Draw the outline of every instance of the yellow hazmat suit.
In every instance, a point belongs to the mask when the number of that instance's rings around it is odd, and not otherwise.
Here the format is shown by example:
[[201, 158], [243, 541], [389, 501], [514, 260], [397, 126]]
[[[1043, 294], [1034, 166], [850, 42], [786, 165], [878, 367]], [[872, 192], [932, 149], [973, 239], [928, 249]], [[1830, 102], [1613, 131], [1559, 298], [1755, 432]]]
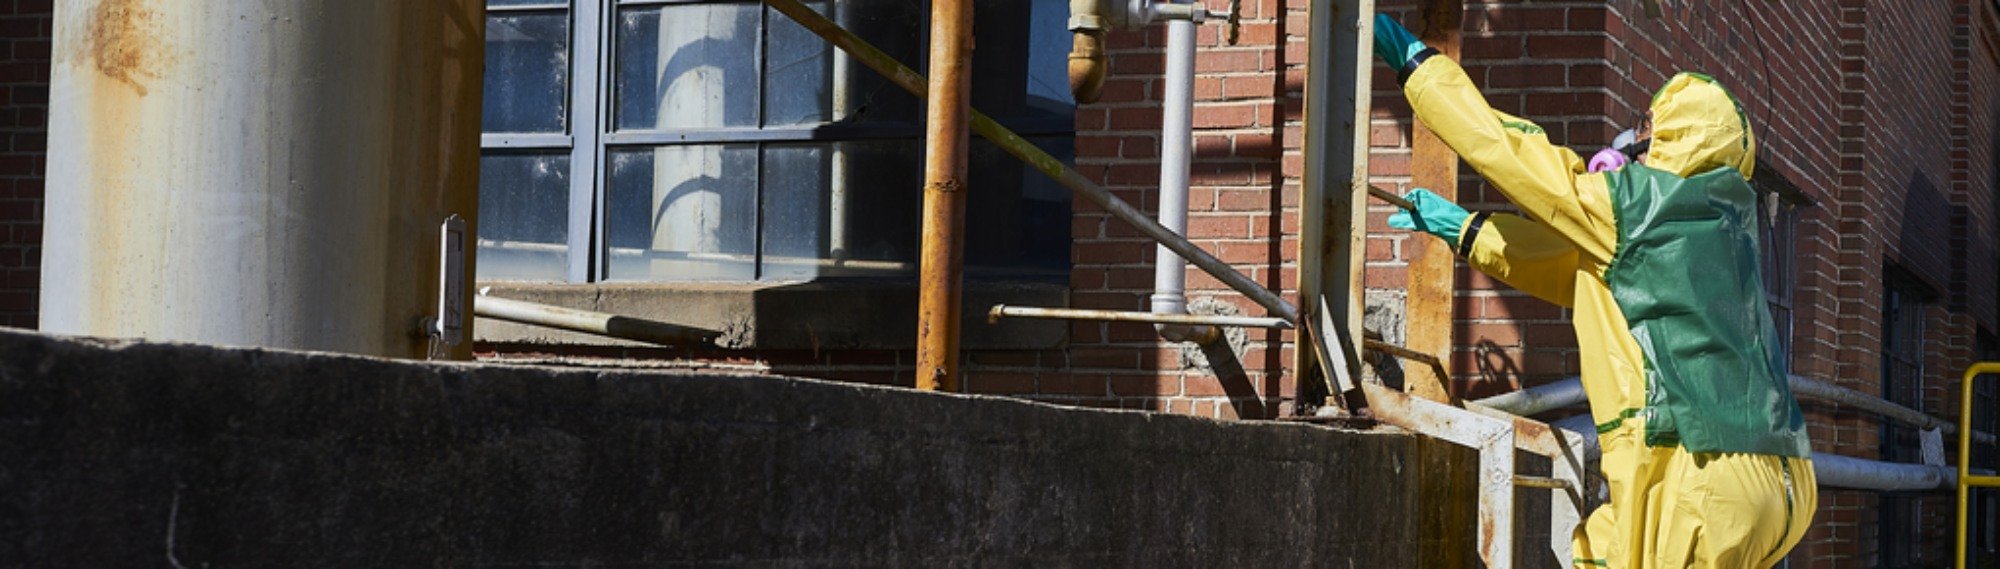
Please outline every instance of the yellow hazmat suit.
[[1769, 567], [1800, 541], [1816, 508], [1816, 487], [1802, 415], [1786, 384], [1784, 364], [1763, 299], [1757, 260], [1755, 198], [1745, 181], [1754, 167], [1755, 144], [1746, 117], [1729, 93], [1706, 76], [1686, 72], [1673, 78], [1652, 100], [1653, 142], [1643, 163], [1604, 173], [1587, 173], [1575, 152], [1552, 144], [1536, 124], [1491, 109], [1460, 67], [1446, 57], [1416, 57], [1404, 72], [1405, 92], [1418, 118], [1527, 215], [1474, 215], [1461, 227], [1460, 247], [1471, 266], [1525, 292], [1573, 310], [1585, 387], [1603, 451], [1601, 468], [1609, 483], [1610, 501], [1592, 513], [1574, 538], [1575, 567]]

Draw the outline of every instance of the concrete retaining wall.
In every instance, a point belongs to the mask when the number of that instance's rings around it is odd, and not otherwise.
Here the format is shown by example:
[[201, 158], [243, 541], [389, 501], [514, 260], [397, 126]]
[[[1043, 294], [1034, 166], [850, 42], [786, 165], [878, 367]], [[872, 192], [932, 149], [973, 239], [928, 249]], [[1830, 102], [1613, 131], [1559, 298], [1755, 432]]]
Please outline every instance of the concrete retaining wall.
[[1465, 565], [1472, 556], [1471, 452], [1408, 435], [1272, 423], [1223, 423], [1177, 416], [1063, 408], [1025, 402], [773, 377], [412, 363], [320, 354], [86, 341], [0, 330], [0, 566], [334, 566], [497, 565], [614, 566], [678, 564], [832, 565], [1281, 566], [1376, 567]]

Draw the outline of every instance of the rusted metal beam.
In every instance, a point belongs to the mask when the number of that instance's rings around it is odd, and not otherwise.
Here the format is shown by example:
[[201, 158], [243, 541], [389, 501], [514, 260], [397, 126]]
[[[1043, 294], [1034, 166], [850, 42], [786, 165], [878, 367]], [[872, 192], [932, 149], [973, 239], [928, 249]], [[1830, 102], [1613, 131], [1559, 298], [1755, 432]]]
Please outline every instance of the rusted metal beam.
[[[1408, 265], [1405, 346], [1417, 352], [1433, 354], [1450, 354], [1453, 346], [1453, 321], [1455, 286], [1455, 255], [1444, 242], [1427, 237], [1413, 237], [1402, 242]], [[1412, 185], [1426, 188], [1447, 199], [1456, 200], [1459, 156], [1423, 123], [1417, 121], [1412, 130]], [[1424, 23], [1419, 29], [1420, 38], [1443, 55], [1456, 59], [1460, 56], [1461, 0], [1424, 0], [1419, 4]], [[1425, 371], [1406, 374], [1406, 387], [1411, 393], [1436, 401], [1448, 401], [1456, 390], [1447, 376]]]
[[970, 78], [973, 37], [973, 12], [971, 0], [933, 0], [931, 4], [929, 76], [922, 233], [919, 273], [920, 285], [916, 389], [957, 391], [962, 282], [963, 230], [970, 124]]
[[1479, 456], [1478, 483], [1478, 550], [1487, 567], [1497, 569], [1511, 568], [1514, 529], [1515, 429], [1513, 422], [1406, 394], [1377, 383], [1363, 382], [1360, 388], [1376, 418], [1407, 430], [1476, 449]]
[[1362, 337], [1363, 291], [1362, 273], [1367, 201], [1368, 156], [1367, 127], [1370, 116], [1374, 0], [1312, 0], [1307, 8], [1308, 34], [1305, 82], [1303, 172], [1300, 187], [1298, 292], [1309, 320], [1312, 337], [1299, 339], [1314, 348], [1295, 350], [1300, 404], [1310, 406], [1341, 395], [1341, 380], [1358, 376], [1361, 347], [1353, 341]]

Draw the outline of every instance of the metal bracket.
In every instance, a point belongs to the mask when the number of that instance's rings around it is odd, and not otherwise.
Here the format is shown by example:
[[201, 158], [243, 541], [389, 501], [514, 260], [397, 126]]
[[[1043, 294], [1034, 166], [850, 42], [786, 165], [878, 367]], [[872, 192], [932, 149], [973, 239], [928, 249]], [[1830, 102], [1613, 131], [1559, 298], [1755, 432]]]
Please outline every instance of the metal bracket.
[[465, 245], [466, 222], [459, 216], [453, 213], [442, 222], [440, 236], [439, 291], [435, 316], [426, 320], [428, 334], [445, 347], [457, 346], [462, 340], [466, 307], [463, 294], [465, 279], [464, 269], [466, 254]]

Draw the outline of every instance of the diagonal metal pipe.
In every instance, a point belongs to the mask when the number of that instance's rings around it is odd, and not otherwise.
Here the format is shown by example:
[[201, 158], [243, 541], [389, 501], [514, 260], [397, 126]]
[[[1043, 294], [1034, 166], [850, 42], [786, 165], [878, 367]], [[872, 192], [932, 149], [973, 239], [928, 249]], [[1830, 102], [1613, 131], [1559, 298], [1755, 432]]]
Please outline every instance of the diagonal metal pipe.
[[[1276, 293], [1266, 288], [1152, 219], [1144, 212], [1118, 198], [1077, 171], [974, 108], [971, 112], [973, 131], [1045, 175], [1124, 222], [1279, 317], [1296, 324], [1300, 315], [1297, 308]], [[763, 0], [765, 4], [798, 23], [914, 95], [926, 98], [926, 79], [884, 52], [795, 0]]]

